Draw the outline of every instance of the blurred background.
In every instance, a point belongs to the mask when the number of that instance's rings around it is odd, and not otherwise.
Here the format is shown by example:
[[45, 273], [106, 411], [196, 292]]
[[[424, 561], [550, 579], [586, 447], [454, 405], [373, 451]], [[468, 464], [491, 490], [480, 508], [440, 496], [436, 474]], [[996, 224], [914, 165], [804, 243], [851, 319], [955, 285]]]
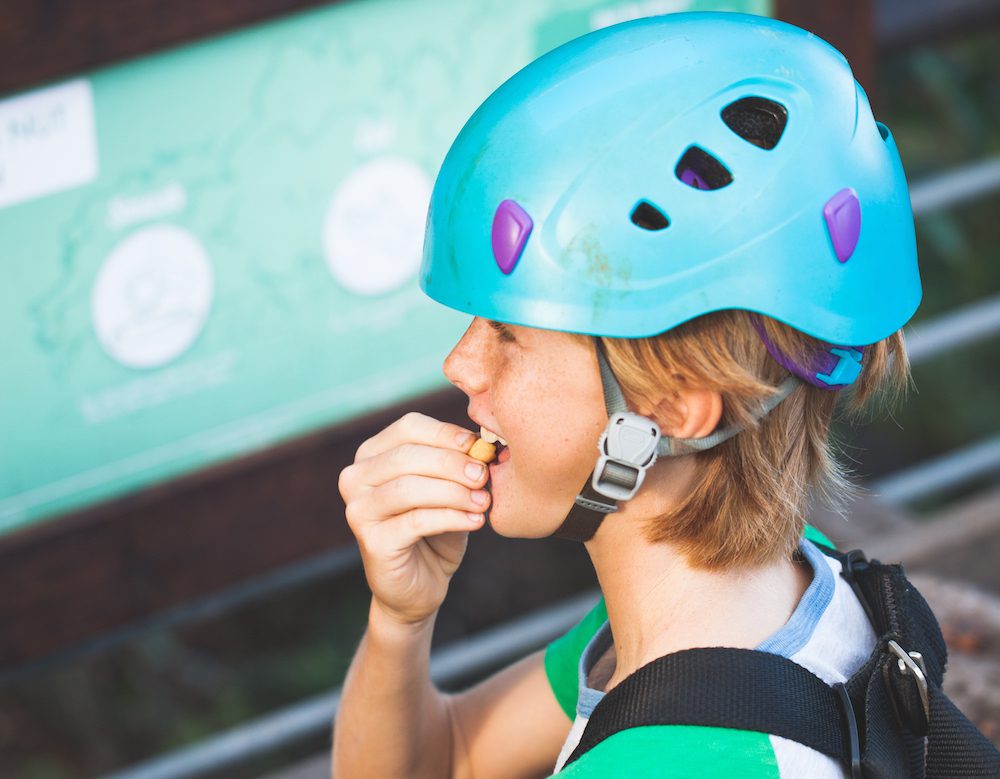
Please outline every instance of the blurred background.
[[[360, 441], [411, 408], [466, 425], [464, 397], [445, 384], [439, 364], [468, 321], [424, 299], [415, 285], [425, 213], [435, 171], [465, 118], [504, 79], [537, 55], [588, 31], [633, 17], [691, 9], [748, 11], [787, 19], [821, 35], [847, 54], [880, 119], [892, 128], [911, 182], [925, 299], [908, 332], [916, 389], [889, 418], [836, 429], [841, 453], [866, 489], [846, 520], [818, 509], [810, 519], [840, 544], [902, 560], [941, 618], [952, 656], [947, 687], [965, 712], [1000, 744], [1000, 276], [1000, 0], [730, 0], [352, 0], [243, 0], [208, 4], [190, 0], [6, 0], [0, 10], [0, 705], [0, 776], [21, 779], [236, 777], [315, 779], [328, 774], [329, 730], [343, 673], [364, 626], [369, 597], [335, 484]], [[477, 533], [438, 622], [433, 673], [444, 688], [466, 684], [561, 633], [593, 601], [595, 581], [582, 547], [564, 541], [513, 542]]]

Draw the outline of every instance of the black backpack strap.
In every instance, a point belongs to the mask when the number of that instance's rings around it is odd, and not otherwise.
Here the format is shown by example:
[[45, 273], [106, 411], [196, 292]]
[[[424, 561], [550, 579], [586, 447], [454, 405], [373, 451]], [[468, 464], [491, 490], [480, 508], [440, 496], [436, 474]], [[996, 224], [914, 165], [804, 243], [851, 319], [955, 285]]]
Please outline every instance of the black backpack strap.
[[823, 546], [823, 551], [841, 561], [843, 574], [859, 598], [880, 640], [864, 665], [844, 684], [830, 686], [803, 667], [783, 657], [758, 651], [726, 648], [695, 649], [669, 654], [637, 670], [598, 702], [567, 765], [615, 733], [630, 728], [651, 725], [695, 725], [756, 731], [791, 739], [841, 762], [854, 779], [991, 779], [1000, 778], [1000, 753], [961, 713], [941, 690], [947, 651], [938, 624], [926, 602], [907, 580], [900, 566], [869, 561], [858, 550], [844, 554]]
[[728, 648], [680, 650], [645, 665], [606, 694], [595, 708], [576, 748], [567, 761], [567, 765], [613, 734], [625, 729], [647, 725], [678, 724], [742, 729], [782, 736], [806, 745], [841, 762], [850, 764], [852, 755], [852, 732], [855, 754], [858, 741], [857, 730], [846, 727], [846, 718], [854, 719], [845, 694], [830, 686], [803, 667], [778, 655], [751, 650]]
[[955, 706], [941, 689], [948, 654], [939, 625], [927, 603], [906, 577], [901, 566], [867, 560], [859, 549], [845, 554], [821, 546], [824, 552], [842, 561], [842, 577], [849, 582], [862, 603], [880, 640], [866, 664], [847, 683], [859, 719], [863, 749], [862, 769], [865, 777], [903, 776], [930, 779], [997, 779], [1000, 775], [1000, 753]]
[[1000, 776], [1000, 754], [990, 741], [956, 708], [954, 704], [940, 689], [935, 688], [930, 691], [930, 724], [926, 757], [926, 779], [995, 779]]

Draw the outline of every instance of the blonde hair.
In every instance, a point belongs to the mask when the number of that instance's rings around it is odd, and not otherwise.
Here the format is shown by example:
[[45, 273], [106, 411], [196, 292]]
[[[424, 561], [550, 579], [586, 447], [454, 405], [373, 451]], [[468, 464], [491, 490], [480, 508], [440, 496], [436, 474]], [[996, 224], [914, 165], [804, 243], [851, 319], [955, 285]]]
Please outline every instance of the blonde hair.
[[[803, 383], [763, 419], [754, 419], [761, 404], [789, 374], [768, 352], [750, 318], [759, 316], [743, 310], [725, 310], [704, 315], [657, 336], [640, 339], [600, 338], [605, 355], [627, 398], [660, 398], [685, 385], [718, 391], [723, 399], [722, 425], [740, 425], [744, 431], [712, 449], [687, 455], [698, 462], [692, 489], [672, 511], [649, 522], [644, 531], [649, 542], [671, 542], [696, 567], [719, 570], [762, 565], [792, 554], [804, 529], [807, 508], [811, 494], [841, 512], [854, 491], [846, 469], [836, 458], [829, 434], [839, 396], [844, 395], [849, 416], [860, 415], [875, 397], [893, 403], [905, 392], [909, 382], [909, 367], [901, 330], [864, 350], [864, 369], [850, 388], [834, 392]], [[758, 317], [772, 346], [800, 364], [807, 364], [822, 342], [767, 317]]]

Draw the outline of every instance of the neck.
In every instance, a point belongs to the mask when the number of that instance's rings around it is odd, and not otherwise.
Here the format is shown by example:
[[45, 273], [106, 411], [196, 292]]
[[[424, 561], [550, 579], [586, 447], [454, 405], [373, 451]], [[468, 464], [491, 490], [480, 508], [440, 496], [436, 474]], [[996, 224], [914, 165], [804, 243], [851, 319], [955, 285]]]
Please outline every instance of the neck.
[[599, 532], [586, 544], [605, 598], [615, 646], [616, 665], [607, 690], [644, 665], [664, 655], [687, 648], [719, 646], [753, 648], [786, 624], [812, 577], [807, 566], [800, 566], [787, 559], [764, 566], [719, 572], [695, 568], [673, 545], [648, 543], [642, 533], [648, 519], [665, 514], [685, 485], [684, 470], [691, 464], [680, 459], [656, 475], [656, 483], [648, 485], [620, 511], [606, 518]]

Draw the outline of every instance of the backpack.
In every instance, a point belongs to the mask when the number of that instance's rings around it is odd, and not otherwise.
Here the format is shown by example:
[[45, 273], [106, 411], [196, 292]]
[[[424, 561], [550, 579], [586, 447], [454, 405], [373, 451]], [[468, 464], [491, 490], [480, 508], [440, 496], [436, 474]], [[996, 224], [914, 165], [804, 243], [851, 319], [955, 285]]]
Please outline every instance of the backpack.
[[817, 543], [826, 554], [840, 561], [843, 573], [864, 608], [877, 636], [876, 646], [862, 667], [844, 683], [830, 685], [803, 667], [786, 658], [754, 650], [727, 648], [690, 649], [672, 653], [645, 665], [605, 695], [594, 709], [577, 747], [566, 762], [567, 766], [605, 739], [622, 730], [641, 726], [677, 724], [741, 729], [777, 735], [805, 745], [839, 761], [852, 779], [1000, 779], [1000, 753], [951, 702], [941, 688], [948, 653], [938, 623], [924, 599], [906, 578], [901, 565], [868, 560], [860, 550], [843, 553]]

